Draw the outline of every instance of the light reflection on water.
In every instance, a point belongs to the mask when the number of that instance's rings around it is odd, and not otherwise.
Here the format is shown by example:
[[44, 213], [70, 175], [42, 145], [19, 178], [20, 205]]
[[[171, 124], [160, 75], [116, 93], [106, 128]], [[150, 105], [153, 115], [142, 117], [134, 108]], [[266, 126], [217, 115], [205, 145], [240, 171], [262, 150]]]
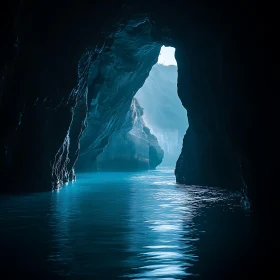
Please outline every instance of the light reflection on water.
[[[171, 170], [163, 170], [160, 172], [157, 171], [151, 172], [149, 176], [132, 176], [130, 180], [139, 184], [134, 187], [130, 202], [130, 216], [133, 220], [130, 223], [131, 232], [129, 234], [129, 240], [130, 250], [138, 253], [133, 255], [127, 262], [131, 264], [143, 264], [135, 267], [132, 273], [125, 275], [130, 279], [145, 279], [167, 277], [170, 279], [180, 279], [188, 274], [187, 269], [197, 258], [193, 253], [193, 248], [195, 241], [193, 234], [195, 236], [192, 219], [194, 208], [191, 204], [187, 203], [188, 198], [174, 182], [174, 176]], [[148, 186], [140, 188], [142, 184], [147, 184], [148, 181]]]
[[[119, 277], [127, 279], [183, 279], [188, 276], [201, 274], [193, 269], [199, 261], [199, 251], [200, 237], [208, 230], [204, 224], [213, 217], [205, 215], [207, 209], [213, 209], [218, 205], [223, 212], [224, 206], [229, 204], [232, 212], [237, 211], [241, 212], [240, 199], [235, 193], [209, 188], [176, 185], [172, 169], [165, 169], [139, 173], [114, 173], [78, 174], [78, 181], [56, 192], [17, 197], [5, 197], [0, 200], [2, 210], [0, 224], [3, 229], [1, 233], [1, 245], [7, 250], [20, 251], [21, 255], [25, 255], [24, 259], [15, 260], [14, 254], [1, 253], [1, 258], [6, 261], [21, 262], [24, 270], [42, 273], [51, 273], [53, 279], [54, 275], [68, 276], [72, 279], [115, 279]], [[15, 240], [20, 236], [26, 243], [22, 244]]]

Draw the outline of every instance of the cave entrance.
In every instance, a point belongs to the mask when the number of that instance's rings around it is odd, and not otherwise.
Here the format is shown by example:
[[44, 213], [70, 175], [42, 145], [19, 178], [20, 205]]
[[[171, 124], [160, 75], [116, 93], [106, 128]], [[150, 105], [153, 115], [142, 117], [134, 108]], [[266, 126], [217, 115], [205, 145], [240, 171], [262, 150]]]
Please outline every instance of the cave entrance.
[[98, 171], [138, 171], [142, 170], [155, 169], [160, 165], [174, 168], [181, 152], [184, 136], [188, 127], [188, 121], [186, 109], [183, 106], [177, 92], [177, 80], [178, 74], [174, 48], [162, 46], [153, 66], [148, 74], [141, 87], [136, 90], [134, 96], [129, 104], [129, 109], [121, 127], [111, 135], [108, 143], [101, 153], [97, 156], [96, 165]]
[[149, 74], [140, 88], [136, 92], [129, 106], [130, 107], [121, 127], [111, 136], [107, 145], [97, 157], [96, 164], [98, 171], [136, 171], [152, 169], [156, 169], [159, 165], [167, 167], [174, 168], [181, 152], [184, 136], [188, 127], [188, 121], [186, 109], [183, 106], [177, 92], [177, 80], [178, 74], [174, 48], [162, 46], [159, 53], [157, 61], [152, 67]]
[[138, 91], [135, 96], [143, 110], [143, 118], [145, 123], [150, 130], [151, 134], [155, 135], [159, 145], [164, 150], [164, 156], [160, 165], [163, 166], [175, 167], [178, 158], [181, 152], [183, 142], [183, 138], [188, 128], [188, 119], [186, 110], [182, 104], [177, 91], [177, 76], [178, 78], [177, 63], [175, 57], [175, 48], [162, 46], [160, 52], [157, 63], [152, 68], [144, 84]]

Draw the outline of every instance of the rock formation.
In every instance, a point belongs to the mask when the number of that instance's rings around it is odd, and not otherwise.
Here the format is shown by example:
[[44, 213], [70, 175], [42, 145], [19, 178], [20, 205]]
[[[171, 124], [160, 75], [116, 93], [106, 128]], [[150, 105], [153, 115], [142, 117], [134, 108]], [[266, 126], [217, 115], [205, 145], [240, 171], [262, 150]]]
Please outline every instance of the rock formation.
[[145, 124], [142, 117], [143, 115], [143, 110], [140, 106], [136, 98], [132, 100], [131, 106], [124, 123], [120, 130], [113, 134], [109, 140], [108, 144], [97, 158], [96, 162], [97, 170], [104, 171], [132, 171], [154, 169], [162, 162], [164, 152], [159, 145], [156, 137], [150, 133], [149, 129]]
[[160, 44], [154, 42], [151, 34], [152, 30], [152, 26], [150, 22], [147, 18], [141, 18], [137, 20], [131, 20], [122, 26], [118, 26], [118, 29], [112, 37], [113, 42], [107, 50], [102, 50], [99, 55], [91, 63], [88, 74], [88, 105], [87, 126], [81, 140], [81, 149], [76, 168], [79, 171], [91, 171], [96, 170], [96, 159], [108, 142], [113, 133], [119, 130], [125, 121], [126, 115], [130, 107], [133, 96], [143, 84], [148, 76], [152, 66], [156, 63], [160, 49]]

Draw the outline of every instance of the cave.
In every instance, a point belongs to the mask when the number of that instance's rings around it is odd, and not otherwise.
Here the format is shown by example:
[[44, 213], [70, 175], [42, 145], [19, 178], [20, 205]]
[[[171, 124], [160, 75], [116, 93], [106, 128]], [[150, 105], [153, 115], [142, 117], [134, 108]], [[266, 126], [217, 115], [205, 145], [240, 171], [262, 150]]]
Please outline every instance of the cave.
[[[187, 112], [189, 125], [183, 140], [182, 150], [176, 163], [175, 174], [178, 188], [192, 186], [217, 188], [223, 191], [241, 192], [243, 201], [248, 201], [260, 250], [255, 260], [242, 260], [243, 266], [233, 271], [238, 278], [246, 267], [249, 276], [254, 275], [256, 264], [263, 266], [263, 274], [269, 266], [271, 272], [275, 266], [273, 257], [277, 233], [274, 224], [279, 212], [277, 178], [279, 136], [277, 132], [278, 122], [277, 113], [278, 105], [276, 92], [278, 87], [274, 83], [275, 43], [273, 7], [267, 4], [248, 1], [186, 1], [173, 1], [172, 5], [158, 0], [142, 1], [110, 0], [100, 3], [89, 1], [32, 1], [26, 2], [14, 0], [9, 2], [0, 12], [1, 30], [0, 76], [0, 122], [1, 126], [0, 148], [1, 192], [4, 198], [9, 195], [49, 192], [58, 190], [70, 182], [80, 181], [76, 173], [94, 173], [98, 168], [96, 161], [117, 131], [122, 127], [138, 90], [143, 86], [157, 60], [162, 46], [176, 48], [175, 56], [178, 67], [178, 96]], [[224, 266], [222, 270], [218, 269], [204, 279], [229, 279], [230, 272]], [[211, 260], [208, 254], [204, 254], [202, 260]], [[263, 255], [268, 256], [264, 265], [261, 261]]]
[[[224, 106], [219, 107], [215, 104], [209, 107], [210, 97], [209, 78], [200, 78], [207, 74], [194, 75], [196, 71], [208, 71], [203, 64], [206, 60], [210, 64], [214, 58], [219, 59], [221, 54], [214, 41], [209, 47], [209, 52], [198, 52], [199, 48], [194, 44], [201, 44], [200, 39], [207, 40], [205, 33], [194, 40], [193, 45], [189, 44], [188, 48], [195, 48], [199, 56], [196, 61], [194, 71], [184, 68], [193, 64], [189, 59], [195, 59], [196, 52], [190, 49], [191, 56], [183, 57], [188, 53], [188, 49], [181, 51], [180, 45], [176, 45], [176, 33], [169, 31], [159, 29], [146, 15], [138, 15], [133, 19], [129, 17], [115, 25], [110, 33], [104, 39], [104, 44], [89, 48], [90, 42], [77, 60], [75, 70], [68, 74], [66, 70], [71, 69], [66, 62], [60, 62], [62, 68], [55, 64], [50, 65], [51, 56], [57, 64], [59, 46], [48, 46], [48, 61], [42, 61], [41, 56], [34, 58], [36, 71], [15, 72], [13, 77], [18, 77], [25, 85], [31, 77], [41, 83], [41, 76], [48, 76], [48, 81], [37, 97], [36, 83], [31, 85], [27, 99], [30, 104], [16, 102], [19, 112], [14, 114], [10, 120], [14, 122], [16, 134], [15, 139], [6, 138], [3, 148], [3, 164], [5, 169], [4, 175], [15, 181], [11, 185], [18, 191], [38, 191], [55, 189], [76, 178], [75, 172], [96, 171], [96, 159], [103, 150], [113, 133], [119, 129], [124, 122], [134, 96], [144, 83], [152, 67], [156, 63], [162, 45], [176, 47], [176, 59], [178, 63], [178, 94], [188, 113], [190, 126], [184, 139], [182, 152], [177, 162], [175, 173], [177, 182], [190, 185], [208, 185], [235, 188], [242, 186], [243, 178], [238, 151], [233, 147], [224, 123], [219, 125], [219, 115], [223, 114]], [[217, 83], [221, 77], [217, 77], [220, 65], [213, 63], [211, 75], [216, 74], [212, 79]], [[204, 93], [209, 95], [199, 97], [204, 101], [191, 106], [192, 96]], [[61, 91], [71, 83], [77, 81], [68, 95], [58, 96]], [[62, 75], [66, 81], [63, 86], [53, 84], [58, 78]], [[14, 92], [23, 86], [19, 83], [11, 83]], [[183, 84], [180, 77], [183, 72], [188, 70], [188, 77], [183, 77]], [[7, 94], [7, 99], [3, 99], [3, 104], [11, 101], [12, 96]], [[6, 121], [7, 133], [10, 134], [11, 124]], [[216, 94], [222, 90], [215, 85]], [[181, 91], [187, 91], [188, 95], [181, 95]], [[13, 173], [15, 168], [17, 176], [8, 175]], [[192, 118], [196, 124], [193, 129]], [[196, 68], [201, 64], [201, 70]], [[53, 96], [47, 96], [51, 91]], [[7, 106], [2, 106], [11, 112]], [[194, 113], [192, 109], [198, 106]], [[24, 188], [20, 182], [25, 182]], [[184, 60], [184, 65], [179, 64]], [[201, 119], [204, 114], [206, 119]], [[36, 77], [40, 72], [40, 77]]]

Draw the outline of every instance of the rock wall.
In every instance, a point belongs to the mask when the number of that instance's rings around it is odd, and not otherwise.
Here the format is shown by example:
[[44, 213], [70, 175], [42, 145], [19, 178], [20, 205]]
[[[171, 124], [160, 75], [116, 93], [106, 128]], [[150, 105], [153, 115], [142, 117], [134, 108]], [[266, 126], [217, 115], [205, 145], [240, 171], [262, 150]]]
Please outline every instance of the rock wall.
[[88, 75], [88, 107], [87, 126], [81, 140], [81, 149], [79, 159], [76, 166], [77, 171], [92, 171], [96, 170], [96, 158], [107, 144], [112, 134], [120, 129], [124, 122], [132, 101], [133, 96], [143, 84], [148, 76], [152, 66], [156, 63], [160, 50], [161, 45], [153, 40], [152, 33], [152, 25], [148, 18], [141, 17], [137, 20], [130, 20], [123, 26], [118, 26], [119, 29], [112, 38], [113, 42], [110, 47], [102, 52], [97, 59], [92, 62]]
[[149, 129], [145, 124], [142, 117], [143, 115], [143, 110], [140, 106], [136, 98], [132, 100], [131, 106], [124, 123], [120, 130], [114, 133], [109, 140], [108, 144], [103, 151], [96, 159], [97, 170], [102, 171], [132, 171], [154, 169], [161, 163], [164, 155], [163, 151], [159, 145], [156, 137], [150, 133]]
[[[80, 7], [84, 18], [91, 18], [91, 23], [78, 20], [79, 15], [60, 18], [59, 11], [65, 9], [62, 1], [55, 10], [59, 13], [54, 16], [50, 7], [40, 6], [45, 14], [40, 18], [38, 12], [26, 5], [25, 9], [30, 9], [34, 26], [24, 14], [21, 30], [33, 36], [23, 36], [19, 58], [15, 59], [11, 54], [11, 59], [6, 61], [1, 82], [1, 116], [0, 120], [2, 129], [0, 162], [3, 181], [9, 182], [9, 188], [1, 188], [3, 192], [51, 190], [59, 187], [64, 183], [76, 179], [74, 167], [80, 153], [77, 169], [82, 171], [95, 170], [95, 159], [107, 144], [110, 136], [122, 126], [134, 95], [143, 84], [153, 64], [155, 65], [161, 46], [152, 38], [152, 25], [146, 16], [137, 17], [133, 20], [114, 21], [113, 27], [110, 16], [115, 17], [100, 7], [95, 11], [96, 17], [90, 13], [88, 4]], [[78, 30], [69, 28], [68, 23], [76, 20], [80, 22]], [[92, 33], [85, 32], [87, 26], [99, 26], [93, 29]], [[77, 9], [77, 3], [71, 2], [68, 8]], [[54, 30], [54, 26], [60, 26], [66, 33]], [[37, 30], [49, 30], [49, 37]], [[117, 10], [122, 8], [116, 3]], [[103, 17], [108, 19], [105, 25]], [[105, 29], [108, 25], [110, 32]]]

